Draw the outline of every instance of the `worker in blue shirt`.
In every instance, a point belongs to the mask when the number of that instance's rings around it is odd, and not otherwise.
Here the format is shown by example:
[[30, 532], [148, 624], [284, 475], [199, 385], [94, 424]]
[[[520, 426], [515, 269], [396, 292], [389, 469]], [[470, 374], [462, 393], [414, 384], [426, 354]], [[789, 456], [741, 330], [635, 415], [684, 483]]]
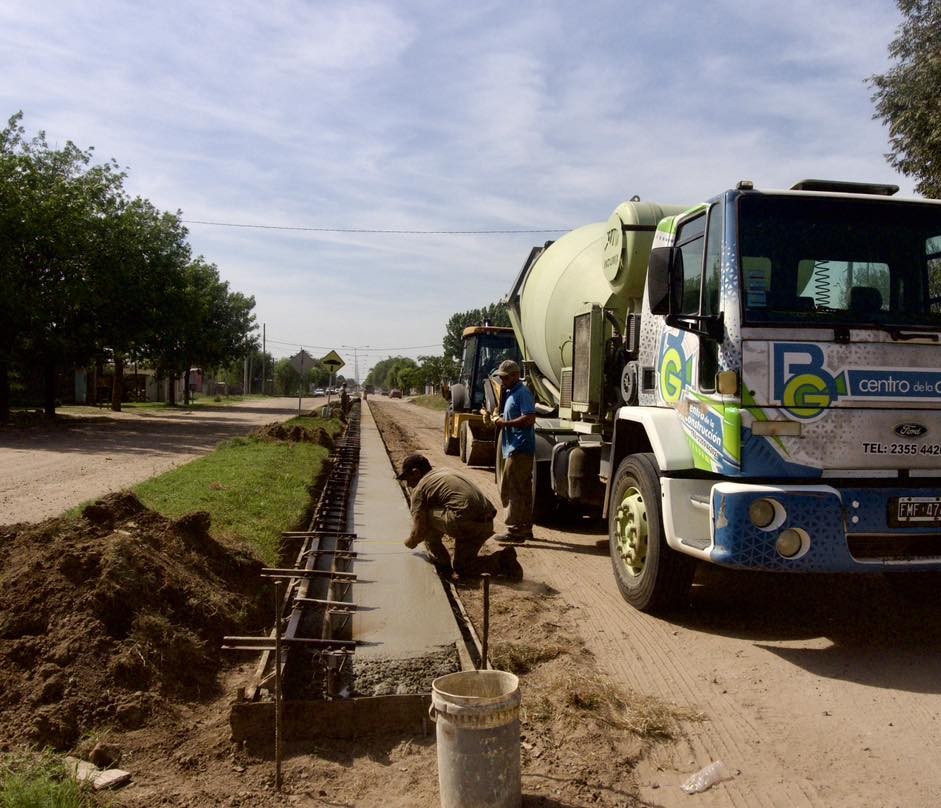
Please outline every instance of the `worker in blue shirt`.
[[529, 390], [521, 381], [520, 366], [514, 360], [504, 360], [494, 374], [500, 377], [503, 388], [506, 392], [502, 414], [495, 419], [495, 424], [503, 430], [502, 448], [504, 464], [500, 487], [501, 500], [506, 510], [506, 533], [495, 538], [503, 544], [521, 544], [532, 538], [533, 506], [533, 478], [535, 454], [535, 402]]

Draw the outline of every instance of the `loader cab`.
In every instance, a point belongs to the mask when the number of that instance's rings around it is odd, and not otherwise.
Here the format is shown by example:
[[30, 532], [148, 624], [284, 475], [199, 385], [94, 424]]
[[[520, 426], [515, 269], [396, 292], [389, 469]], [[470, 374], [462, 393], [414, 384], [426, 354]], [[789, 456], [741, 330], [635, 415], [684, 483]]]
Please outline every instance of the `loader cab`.
[[486, 381], [505, 359], [511, 359], [520, 363], [521, 358], [512, 329], [494, 326], [473, 326], [465, 329], [462, 335], [464, 346], [460, 381], [465, 387], [467, 399], [467, 410], [479, 411], [485, 404], [484, 387]]

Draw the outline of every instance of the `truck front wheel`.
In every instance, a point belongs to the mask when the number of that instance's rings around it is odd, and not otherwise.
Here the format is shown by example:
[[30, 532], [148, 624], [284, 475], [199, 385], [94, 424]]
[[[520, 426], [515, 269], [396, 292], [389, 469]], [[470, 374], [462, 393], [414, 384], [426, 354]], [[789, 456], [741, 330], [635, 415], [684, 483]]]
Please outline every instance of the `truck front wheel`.
[[694, 559], [671, 549], [666, 542], [661, 511], [661, 493], [658, 467], [653, 453], [630, 455], [621, 462], [615, 478], [609, 512], [609, 547], [616, 581], [624, 599], [638, 610], [653, 613], [668, 610], [682, 604], [688, 594], [695, 566]]

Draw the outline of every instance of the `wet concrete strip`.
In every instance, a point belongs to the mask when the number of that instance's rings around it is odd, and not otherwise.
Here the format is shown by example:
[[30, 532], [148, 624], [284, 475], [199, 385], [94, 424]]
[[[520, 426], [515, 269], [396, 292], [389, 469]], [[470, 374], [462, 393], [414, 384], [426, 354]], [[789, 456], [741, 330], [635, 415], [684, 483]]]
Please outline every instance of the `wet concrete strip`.
[[[353, 587], [355, 603], [371, 609], [355, 613], [353, 620], [353, 638], [364, 643], [356, 651], [354, 661], [364, 674], [371, 660], [400, 660], [428, 657], [430, 670], [441, 671], [442, 653], [462, 642], [461, 635], [438, 575], [421, 550], [410, 550], [402, 544], [409, 533], [411, 521], [407, 504], [375, 422], [367, 406], [362, 406], [361, 445], [358, 477], [352, 493], [354, 529], [358, 537], [354, 548], [365, 557], [363, 562], [353, 564], [359, 578], [370, 582]], [[400, 675], [412, 666], [398, 664], [391, 666]], [[408, 678], [426, 679], [418, 670]], [[415, 692], [415, 682], [408, 687], [408, 692]], [[389, 692], [384, 685], [377, 692]]]

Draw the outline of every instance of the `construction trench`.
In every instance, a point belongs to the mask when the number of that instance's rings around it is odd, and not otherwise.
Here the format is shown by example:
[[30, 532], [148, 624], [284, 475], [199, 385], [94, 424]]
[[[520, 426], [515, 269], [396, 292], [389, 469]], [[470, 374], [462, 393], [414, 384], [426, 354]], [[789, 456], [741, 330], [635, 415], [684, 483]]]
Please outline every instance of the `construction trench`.
[[[225, 637], [224, 650], [261, 653], [252, 681], [239, 688], [229, 716], [233, 741], [258, 754], [272, 754], [275, 746], [275, 703], [280, 689], [280, 737], [282, 742], [333, 738], [350, 739], [370, 733], [429, 733], [428, 712], [432, 679], [480, 664], [480, 644], [451, 584], [442, 580], [420, 550], [407, 549], [403, 542], [410, 529], [409, 507], [369, 408], [353, 402], [345, 433], [335, 441], [327, 477], [307, 530], [282, 534], [285, 547], [298, 547], [294, 568], [263, 569], [261, 584], [272, 588], [272, 615], [277, 614], [276, 628], [266, 637]], [[280, 655], [280, 682], [276, 672], [275, 657]]]

